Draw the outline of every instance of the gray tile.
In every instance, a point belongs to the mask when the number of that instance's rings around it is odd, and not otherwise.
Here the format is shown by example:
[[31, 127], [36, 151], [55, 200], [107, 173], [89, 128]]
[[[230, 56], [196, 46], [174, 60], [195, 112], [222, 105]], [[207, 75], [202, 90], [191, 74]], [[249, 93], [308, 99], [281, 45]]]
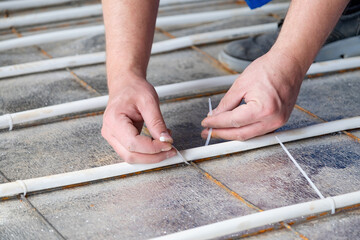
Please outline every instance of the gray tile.
[[12, 200], [7, 200], [0, 203], [0, 225], [1, 239], [12, 240], [29, 239], [33, 240], [40, 239], [59, 239], [53, 230], [38, 217], [34, 211], [25, 203], [16, 199]]
[[39, 50], [34, 47], [27, 47], [25, 48], [21, 48], [4, 51], [1, 52], [0, 59], [0, 66], [14, 65], [17, 64], [30, 62], [44, 60], [48, 59], [48, 58], [39, 52]]
[[6, 178], [1, 175], [3, 174], [0, 174], [0, 183], [4, 183], [8, 182]]
[[179, 37], [200, 33], [216, 31], [227, 29], [243, 27], [273, 22], [277, 22], [277, 20], [272, 17], [268, 16], [237, 16], [239, 17], [235, 17], [217, 21], [209, 23], [202, 24], [197, 26], [185, 28], [183, 29], [176, 29], [171, 31], [171, 33], [177, 37]]
[[55, 71], [55, 72], [30, 75], [2, 80], [0, 82], [0, 114], [22, 111], [62, 103], [96, 96], [96, 94], [90, 92], [75, 82], [74, 77], [66, 71]]
[[0, 134], [1, 143], [0, 148], [0, 169], [6, 176], [12, 180], [32, 178], [37, 177], [89, 168], [120, 162], [121, 160], [102, 137], [101, 132], [102, 116], [97, 116], [61, 122], [16, 130], [11, 132], [4, 132]]
[[301, 238], [299, 237], [290, 231], [286, 229], [275, 229], [277, 230], [273, 230], [262, 233], [257, 234], [253, 236], [250, 236], [244, 239], [255, 240], [278, 240], [280, 239], [285, 240], [283, 239], [292, 240], [298, 240]]
[[148, 69], [148, 78], [151, 83], [156, 86], [161, 85], [184, 81], [191, 80], [220, 76], [227, 74], [223, 69], [217, 68], [202, 54], [190, 49], [187, 49], [161, 54], [151, 56]]
[[[38, 45], [43, 49], [51, 55], [51, 56], [56, 57], [74, 56], [80, 54], [85, 54], [97, 52], [105, 51], [105, 37], [103, 33], [98, 35], [91, 35], [83, 37], [76, 39], [56, 42], [52, 43]], [[99, 25], [98, 23], [94, 26]], [[82, 27], [84, 26], [79, 26]]]
[[360, 232], [359, 226], [360, 222], [360, 210], [353, 210], [353, 211], [338, 213], [335, 215], [327, 215], [314, 220], [296, 225], [293, 226], [294, 229], [300, 231], [306, 235], [310, 239], [326, 239], [333, 240], [358, 239]]
[[[197, 147], [205, 145], [205, 140], [201, 138], [201, 131], [204, 129], [201, 125], [201, 121], [205, 118], [209, 110], [208, 105], [208, 98], [199, 98], [183, 101], [170, 103], [161, 105], [161, 109], [163, 113], [163, 116], [168, 128], [172, 130], [172, 136], [174, 140], [174, 145], [179, 149], [184, 149]], [[211, 96], [213, 106], [217, 106], [222, 96], [222, 95]], [[211, 143], [221, 142], [221, 140], [212, 139]]]
[[99, 93], [102, 95], [107, 95], [108, 93], [107, 80], [106, 72], [106, 68], [105, 64], [97, 64], [97, 65], [78, 67], [80, 68], [72, 68], [73, 72], [79, 77], [84, 80], [88, 84]]
[[251, 213], [252, 211], [225, 191], [219, 188], [213, 183], [209, 182], [206, 178], [191, 167], [178, 167], [101, 183], [93, 184], [88, 186], [42, 194], [29, 197], [34, 205], [45, 215], [47, 219], [69, 239], [143, 239], [167, 234]]
[[354, 130], [349, 132], [351, 133], [357, 137], [360, 138], [360, 131], [358, 130]]
[[[269, 209], [312, 200], [318, 198], [316, 194], [287, 156], [283, 151], [280, 146], [274, 146], [261, 149], [245, 152], [228, 157], [224, 157], [220, 159], [201, 163], [201, 167], [252, 203], [264, 209]], [[286, 145], [297, 161], [308, 174], [315, 184], [325, 196], [336, 195], [353, 191], [358, 190], [360, 178], [358, 173], [360, 154], [360, 145], [350, 139], [346, 136], [337, 136], [335, 135], [288, 143]]]
[[330, 75], [318, 78], [306, 80], [303, 83], [297, 102], [297, 104], [324, 119], [328, 121], [358, 116], [360, 111], [360, 105], [358, 104], [360, 101], [360, 85], [358, 80], [360, 75], [360, 71], [355, 71], [346, 73]]
[[360, 164], [360, 144], [354, 141], [349, 137], [342, 134], [335, 134], [331, 136], [319, 138], [314, 138], [304, 141], [302, 141], [286, 144], [290, 152], [319, 189], [324, 196], [333, 196], [359, 190], [360, 178], [359, 172]]

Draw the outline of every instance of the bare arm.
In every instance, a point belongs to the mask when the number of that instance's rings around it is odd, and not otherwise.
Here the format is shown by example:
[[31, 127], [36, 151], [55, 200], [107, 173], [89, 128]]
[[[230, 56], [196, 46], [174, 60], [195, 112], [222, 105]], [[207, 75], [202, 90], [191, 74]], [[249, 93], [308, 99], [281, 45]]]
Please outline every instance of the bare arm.
[[[172, 139], [168, 132], [160, 111], [158, 97], [153, 87], [146, 80], [146, 71], [150, 55], [159, 1], [157, 0], [103, 0], [103, 9], [106, 34], [107, 72], [109, 92], [109, 101], [104, 115], [102, 133], [104, 137], [119, 155], [126, 161], [132, 163], [150, 163], [157, 162], [169, 157], [176, 155], [175, 151], [171, 147]], [[154, 139], [140, 135], [144, 120]], [[159, 142], [160, 137], [165, 138], [166, 142]]]
[[[318, 52], [343, 12], [349, 0], [324, 0], [320, 1], [306, 0], [293, 0], [277, 41], [269, 52], [256, 60], [246, 68], [221, 101], [218, 107], [213, 111], [213, 115], [204, 119], [202, 125], [207, 128], [213, 127], [213, 137], [235, 140], [244, 140], [270, 132], [284, 125], [288, 119], [295, 104], [303, 78]], [[202, 132], [203, 138], [208, 134], [208, 128]], [[246, 104], [238, 106], [243, 98]]]

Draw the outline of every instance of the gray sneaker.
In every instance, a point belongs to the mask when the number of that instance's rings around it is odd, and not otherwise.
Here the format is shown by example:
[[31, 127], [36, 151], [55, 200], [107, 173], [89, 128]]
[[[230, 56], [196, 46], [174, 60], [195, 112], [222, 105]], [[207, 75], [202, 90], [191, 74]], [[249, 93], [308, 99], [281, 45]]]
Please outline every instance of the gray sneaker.
[[[360, 18], [359, 3], [357, 3], [357, 11], [353, 11], [345, 15], [346, 11], [342, 15], [334, 29], [319, 52], [314, 62], [317, 62], [349, 57], [358, 56], [360, 55]], [[219, 60], [229, 68], [238, 72], [242, 72], [251, 62], [268, 52], [276, 40], [281, 28], [282, 22], [281, 22], [276, 32], [256, 36], [231, 42], [224, 49], [219, 55]]]

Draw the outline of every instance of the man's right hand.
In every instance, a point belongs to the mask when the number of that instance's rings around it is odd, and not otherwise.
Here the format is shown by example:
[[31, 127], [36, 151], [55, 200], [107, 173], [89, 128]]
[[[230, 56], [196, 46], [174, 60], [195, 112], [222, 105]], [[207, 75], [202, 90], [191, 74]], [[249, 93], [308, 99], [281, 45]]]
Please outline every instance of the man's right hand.
[[[114, 87], [110, 91], [108, 104], [104, 114], [102, 131], [102, 135], [119, 155], [128, 163], [155, 163], [176, 155], [176, 151], [172, 147], [173, 140], [169, 134], [163, 119], [159, 106], [159, 100], [156, 92], [153, 86], [144, 79], [132, 74], [131, 76], [121, 77], [125, 79], [117, 79], [118, 84]], [[142, 127], [145, 122], [153, 139], [146, 136], [140, 135]], [[164, 142], [160, 141], [160, 137], [166, 141]]]

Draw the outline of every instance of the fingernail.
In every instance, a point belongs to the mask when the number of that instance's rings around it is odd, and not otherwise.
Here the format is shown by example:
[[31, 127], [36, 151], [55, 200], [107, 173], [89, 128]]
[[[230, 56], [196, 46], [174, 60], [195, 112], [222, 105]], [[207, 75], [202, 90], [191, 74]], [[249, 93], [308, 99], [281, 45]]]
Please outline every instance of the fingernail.
[[167, 142], [172, 143], [173, 141], [173, 140], [169, 134], [168, 132], [162, 132], [160, 135], [159, 141], [160, 140], [162, 142]]
[[172, 146], [166, 146], [168, 147], [164, 147], [160, 150], [163, 152], [164, 152], [168, 151], [172, 149]]
[[201, 123], [202, 128], [203, 127], [206, 127], [206, 124], [204, 119]]

